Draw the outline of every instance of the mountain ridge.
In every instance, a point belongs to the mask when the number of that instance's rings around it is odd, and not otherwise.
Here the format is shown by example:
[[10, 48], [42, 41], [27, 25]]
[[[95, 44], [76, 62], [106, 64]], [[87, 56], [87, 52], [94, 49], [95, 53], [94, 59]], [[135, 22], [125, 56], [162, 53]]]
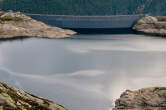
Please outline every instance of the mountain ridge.
[[1, 0], [0, 3], [0, 8], [7, 11], [8, 10], [20, 11], [26, 13], [46, 14], [50, 14], [69, 15], [123, 15], [138, 14], [142, 14], [159, 15], [166, 15], [166, 9], [165, 4], [166, 6], [166, 0], [101, 0], [94, 0], [96, 1], [88, 0]]

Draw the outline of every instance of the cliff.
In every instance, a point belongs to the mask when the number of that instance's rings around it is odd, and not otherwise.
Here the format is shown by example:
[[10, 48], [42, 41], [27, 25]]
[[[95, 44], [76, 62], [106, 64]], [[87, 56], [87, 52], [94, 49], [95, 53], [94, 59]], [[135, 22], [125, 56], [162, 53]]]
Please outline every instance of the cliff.
[[0, 17], [0, 38], [7, 38], [24, 37], [38, 37], [55, 38], [62, 38], [69, 37], [71, 35], [75, 34], [76, 32], [69, 30], [62, 29], [57, 27], [50, 26], [39, 21], [35, 20], [31, 18], [30, 17], [18, 12], [14, 13], [15, 12], [6, 12], [8, 13], [3, 13]]
[[66, 110], [65, 108], [57, 104], [56, 104], [53, 102], [43, 98], [33, 95], [18, 89], [11, 87], [6, 84], [2, 83], [0, 83], [0, 110]]
[[127, 90], [123, 93], [122, 94], [119, 99], [116, 100], [115, 104], [115, 108], [112, 110], [166, 110], [166, 87], [153, 87], [151, 88], [146, 88], [134, 91]]

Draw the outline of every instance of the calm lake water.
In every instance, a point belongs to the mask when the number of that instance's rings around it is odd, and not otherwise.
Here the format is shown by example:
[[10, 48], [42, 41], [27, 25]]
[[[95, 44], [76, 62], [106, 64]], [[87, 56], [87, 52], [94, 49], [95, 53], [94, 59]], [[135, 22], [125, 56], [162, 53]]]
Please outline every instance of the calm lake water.
[[114, 35], [109, 34], [105, 35], [76, 35], [68, 39], [42, 39], [32, 38], [20, 40], [0, 41], [0, 81], [34, 94], [50, 99], [64, 106], [70, 110], [111, 110], [115, 99], [119, 97], [121, 93], [127, 89], [131, 89], [134, 90], [140, 88], [152, 86], [166, 86], [166, 39], [164, 38], [130, 34]]

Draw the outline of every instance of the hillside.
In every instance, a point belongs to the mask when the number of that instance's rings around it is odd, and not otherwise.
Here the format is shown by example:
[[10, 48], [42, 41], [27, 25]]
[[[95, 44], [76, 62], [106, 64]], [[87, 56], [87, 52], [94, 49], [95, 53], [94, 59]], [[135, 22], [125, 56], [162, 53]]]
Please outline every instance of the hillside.
[[36, 96], [28, 93], [22, 90], [17, 89], [9, 86], [7, 84], [1, 83], [0, 84], [0, 110], [68, 110], [66, 109], [62, 106], [57, 104], [52, 101], [45, 99], [41, 97]]
[[0, 0], [0, 8], [2, 8], [4, 10], [11, 10], [24, 12], [29, 13], [36, 13], [55, 14], [76, 15], [108, 15], [127, 14], [142, 14], [147, 13], [153, 15], [166, 15], [166, 0]]

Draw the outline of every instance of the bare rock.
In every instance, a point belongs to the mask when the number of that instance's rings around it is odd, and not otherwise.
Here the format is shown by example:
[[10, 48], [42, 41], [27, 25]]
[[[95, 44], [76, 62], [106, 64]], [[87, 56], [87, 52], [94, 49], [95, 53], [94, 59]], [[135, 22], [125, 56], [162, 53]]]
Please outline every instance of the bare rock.
[[136, 23], [138, 24], [150, 24], [155, 23], [159, 20], [155, 17], [149, 16], [145, 16]]
[[126, 90], [124, 93], [123, 92], [119, 99], [116, 100], [115, 104], [115, 108], [112, 110], [166, 110], [166, 87], [155, 87], [151, 88], [146, 88], [135, 91]]
[[12, 87], [10, 87], [7, 85], [3, 83], [0, 83], [0, 110], [66, 110], [65, 108], [49, 100], [45, 99], [41, 97], [36, 96], [23, 91]]
[[141, 19], [134, 25], [133, 30], [147, 34], [156, 35], [166, 36], [166, 17], [155, 17], [149, 16], [145, 16]]
[[0, 38], [6, 38], [23, 37], [37, 37], [54, 38], [61, 38], [70, 37], [68, 36], [72, 35], [77, 33], [71, 30], [67, 30], [56, 27], [50, 26], [39, 21], [33, 19], [28, 16], [25, 15], [19, 12], [13, 13], [15, 12], [8, 12], [1, 15], [0, 20]]
[[158, 21], [166, 21], [166, 16], [157, 16]]

